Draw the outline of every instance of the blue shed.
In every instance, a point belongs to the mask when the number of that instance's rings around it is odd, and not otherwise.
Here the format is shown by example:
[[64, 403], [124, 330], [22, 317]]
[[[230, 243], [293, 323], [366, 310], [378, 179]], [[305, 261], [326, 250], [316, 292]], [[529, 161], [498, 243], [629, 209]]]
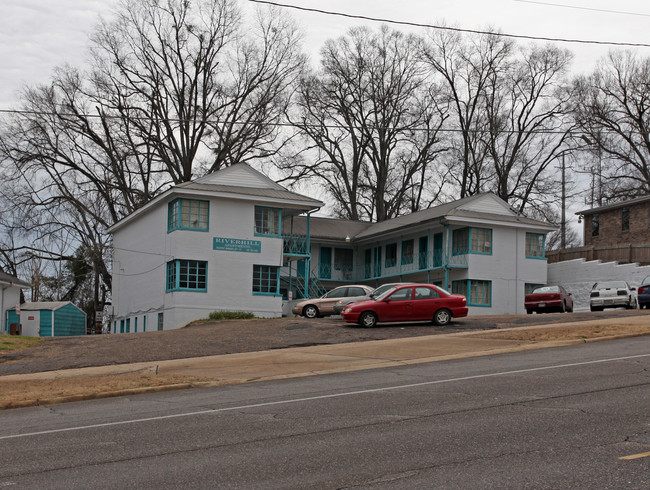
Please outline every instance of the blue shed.
[[8, 324], [19, 323], [21, 334], [27, 336], [40, 337], [86, 335], [86, 314], [70, 302], [28, 302], [20, 305], [20, 315], [17, 314], [15, 308], [8, 311]]

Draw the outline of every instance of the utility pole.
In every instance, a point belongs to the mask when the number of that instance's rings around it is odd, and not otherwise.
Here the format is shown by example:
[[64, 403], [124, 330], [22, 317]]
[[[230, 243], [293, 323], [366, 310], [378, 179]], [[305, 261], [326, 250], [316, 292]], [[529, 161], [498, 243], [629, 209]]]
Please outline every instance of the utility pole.
[[562, 155], [562, 220], [560, 224], [560, 248], [566, 248], [566, 182], [565, 175], [566, 168], [564, 160], [564, 152]]

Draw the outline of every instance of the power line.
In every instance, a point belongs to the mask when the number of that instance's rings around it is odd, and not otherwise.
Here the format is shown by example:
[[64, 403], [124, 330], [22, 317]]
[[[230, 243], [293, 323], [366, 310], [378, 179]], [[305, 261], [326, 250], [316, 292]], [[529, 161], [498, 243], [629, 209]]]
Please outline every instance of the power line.
[[247, 0], [250, 2], [275, 6], [280, 7], [321, 14], [382, 23], [442, 30], [457, 32], [496, 36], [518, 39], [523, 39], [540, 41], [557, 42], [580, 44], [633, 47], [650, 47], [650, 44], [587, 40], [544, 37], [503, 33], [436, 25], [372, 17], [363, 15], [357, 15], [306, 7], [287, 4], [266, 0]]
[[514, 0], [514, 2], [535, 4], [565, 8], [580, 10], [592, 11], [625, 15], [650, 17], [650, 14], [612, 10], [595, 8], [576, 6], [571, 5], [554, 3], [538, 1], [530, 0]]

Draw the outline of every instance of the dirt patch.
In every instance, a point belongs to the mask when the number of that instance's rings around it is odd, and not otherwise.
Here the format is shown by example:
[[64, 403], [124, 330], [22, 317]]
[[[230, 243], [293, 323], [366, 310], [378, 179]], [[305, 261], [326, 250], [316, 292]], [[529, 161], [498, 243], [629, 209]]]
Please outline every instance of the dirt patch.
[[650, 334], [650, 323], [647, 325], [631, 325], [624, 323], [615, 323], [606, 325], [595, 325], [556, 326], [541, 328], [530, 327], [523, 329], [500, 331], [499, 330], [475, 334], [474, 337], [482, 338], [538, 342], [570, 340], [578, 340], [599, 339], [620, 336], [637, 336]]
[[210, 380], [186, 376], [166, 376], [153, 373], [131, 374], [66, 378], [47, 380], [18, 380], [14, 381], [0, 380], [1, 393], [0, 398], [0, 409], [14, 408], [27, 406], [51, 404], [66, 401], [82, 400], [134, 393], [154, 392], [163, 387], [167, 389], [172, 387], [181, 388], [189, 388], [204, 385]]

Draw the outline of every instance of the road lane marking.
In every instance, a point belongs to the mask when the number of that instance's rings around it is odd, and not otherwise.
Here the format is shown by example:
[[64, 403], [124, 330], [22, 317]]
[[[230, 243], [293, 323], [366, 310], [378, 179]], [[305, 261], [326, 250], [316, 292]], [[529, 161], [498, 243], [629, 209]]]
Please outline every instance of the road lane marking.
[[421, 387], [456, 382], [527, 373], [612, 362], [650, 357], [650, 353], [644, 354], [557, 365], [523, 369], [476, 375], [406, 384], [337, 393], [292, 399], [288, 399], [275, 401], [212, 409], [183, 413], [96, 424], [10, 435], [0, 436], [0, 440], [9, 440], [34, 436], [117, 426], [131, 424], [165, 420], [177, 418], [219, 413], [249, 409], [305, 402], [374, 393]]
[[647, 457], [650, 457], [650, 452], [644, 452], [646, 453], [642, 453], [631, 455], [620, 457], [619, 460], [632, 460], [639, 459]]

